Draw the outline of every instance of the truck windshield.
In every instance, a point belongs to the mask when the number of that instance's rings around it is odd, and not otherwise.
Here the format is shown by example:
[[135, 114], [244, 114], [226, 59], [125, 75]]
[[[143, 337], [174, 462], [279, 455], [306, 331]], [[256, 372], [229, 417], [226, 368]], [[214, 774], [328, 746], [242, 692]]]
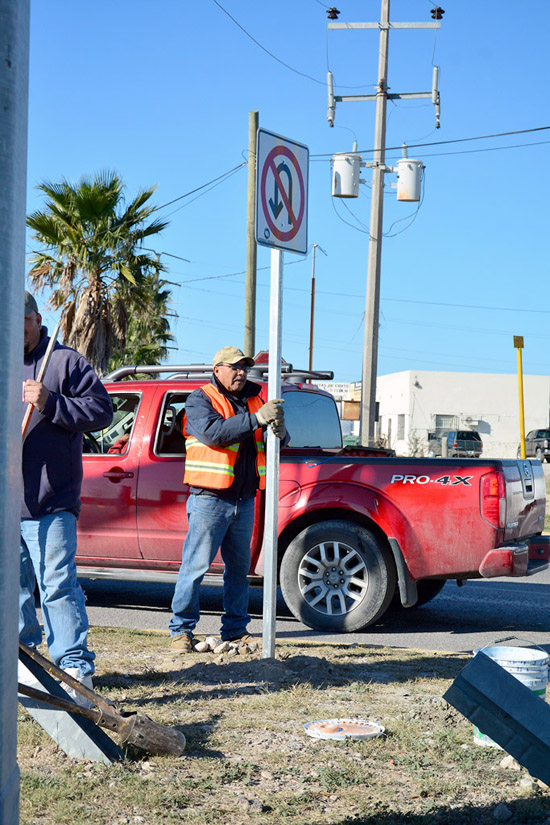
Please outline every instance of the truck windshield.
[[340, 423], [336, 406], [332, 397], [323, 395], [316, 392], [309, 392], [302, 390], [298, 391], [284, 391], [284, 403], [285, 424], [290, 435], [290, 448], [302, 448], [311, 447], [327, 449], [342, 449], [342, 439]]

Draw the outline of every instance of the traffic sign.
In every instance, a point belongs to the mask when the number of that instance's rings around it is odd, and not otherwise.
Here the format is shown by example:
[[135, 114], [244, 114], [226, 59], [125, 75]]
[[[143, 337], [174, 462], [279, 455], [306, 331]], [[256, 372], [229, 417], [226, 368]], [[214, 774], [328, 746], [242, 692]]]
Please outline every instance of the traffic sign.
[[307, 253], [307, 215], [309, 150], [307, 146], [263, 129], [259, 129], [257, 141], [256, 188], [256, 240], [258, 244], [303, 254]]

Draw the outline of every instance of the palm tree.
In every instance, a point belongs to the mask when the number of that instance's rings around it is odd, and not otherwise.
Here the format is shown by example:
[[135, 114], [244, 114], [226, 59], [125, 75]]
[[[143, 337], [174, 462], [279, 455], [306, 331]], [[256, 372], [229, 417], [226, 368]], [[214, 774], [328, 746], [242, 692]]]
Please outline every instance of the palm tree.
[[55, 309], [62, 308], [61, 336], [64, 342], [84, 355], [100, 375], [105, 372], [113, 350], [124, 351], [128, 330], [129, 318], [135, 315], [132, 298], [138, 299], [148, 275], [164, 271], [164, 265], [140, 248], [144, 239], [162, 232], [168, 223], [158, 220], [145, 223], [156, 208], [148, 203], [156, 187], [141, 191], [129, 204], [125, 204], [123, 182], [115, 172], [105, 171], [92, 178], [84, 177], [75, 185], [64, 179], [59, 183], [43, 182], [37, 188], [47, 197], [44, 209], [33, 212], [27, 219], [27, 225], [34, 231], [33, 238], [44, 248], [33, 253], [31, 258], [32, 268], [28, 274], [35, 289], [52, 289], [49, 303]]
[[171, 292], [165, 288], [168, 282], [160, 278], [157, 271], [153, 271], [145, 276], [138, 288], [122, 285], [117, 297], [125, 303], [131, 302], [134, 308], [128, 320], [125, 348], [116, 347], [109, 362], [109, 372], [126, 364], [159, 364], [167, 357], [170, 342], [174, 341], [167, 316], [176, 314], [168, 308]]

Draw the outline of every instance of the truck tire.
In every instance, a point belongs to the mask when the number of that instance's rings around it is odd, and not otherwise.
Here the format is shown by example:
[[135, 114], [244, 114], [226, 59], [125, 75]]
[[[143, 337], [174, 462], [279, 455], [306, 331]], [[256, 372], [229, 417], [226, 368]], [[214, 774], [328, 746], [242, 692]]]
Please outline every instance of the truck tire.
[[341, 520], [317, 522], [305, 529], [292, 540], [283, 556], [280, 572], [280, 584], [286, 604], [297, 619], [313, 629], [325, 631], [352, 632], [360, 630], [372, 624], [385, 612], [391, 601], [396, 585], [396, 572], [390, 549], [381, 542], [367, 529], [352, 522]]

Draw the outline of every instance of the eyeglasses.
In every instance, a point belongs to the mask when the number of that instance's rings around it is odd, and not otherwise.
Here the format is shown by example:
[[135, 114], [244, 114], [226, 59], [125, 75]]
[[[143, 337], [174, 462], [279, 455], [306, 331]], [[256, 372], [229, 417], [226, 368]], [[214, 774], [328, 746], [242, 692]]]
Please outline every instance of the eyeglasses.
[[216, 366], [225, 366], [231, 368], [235, 372], [243, 372], [246, 374], [248, 374], [250, 370], [250, 367], [246, 365], [232, 364], [222, 362]]

